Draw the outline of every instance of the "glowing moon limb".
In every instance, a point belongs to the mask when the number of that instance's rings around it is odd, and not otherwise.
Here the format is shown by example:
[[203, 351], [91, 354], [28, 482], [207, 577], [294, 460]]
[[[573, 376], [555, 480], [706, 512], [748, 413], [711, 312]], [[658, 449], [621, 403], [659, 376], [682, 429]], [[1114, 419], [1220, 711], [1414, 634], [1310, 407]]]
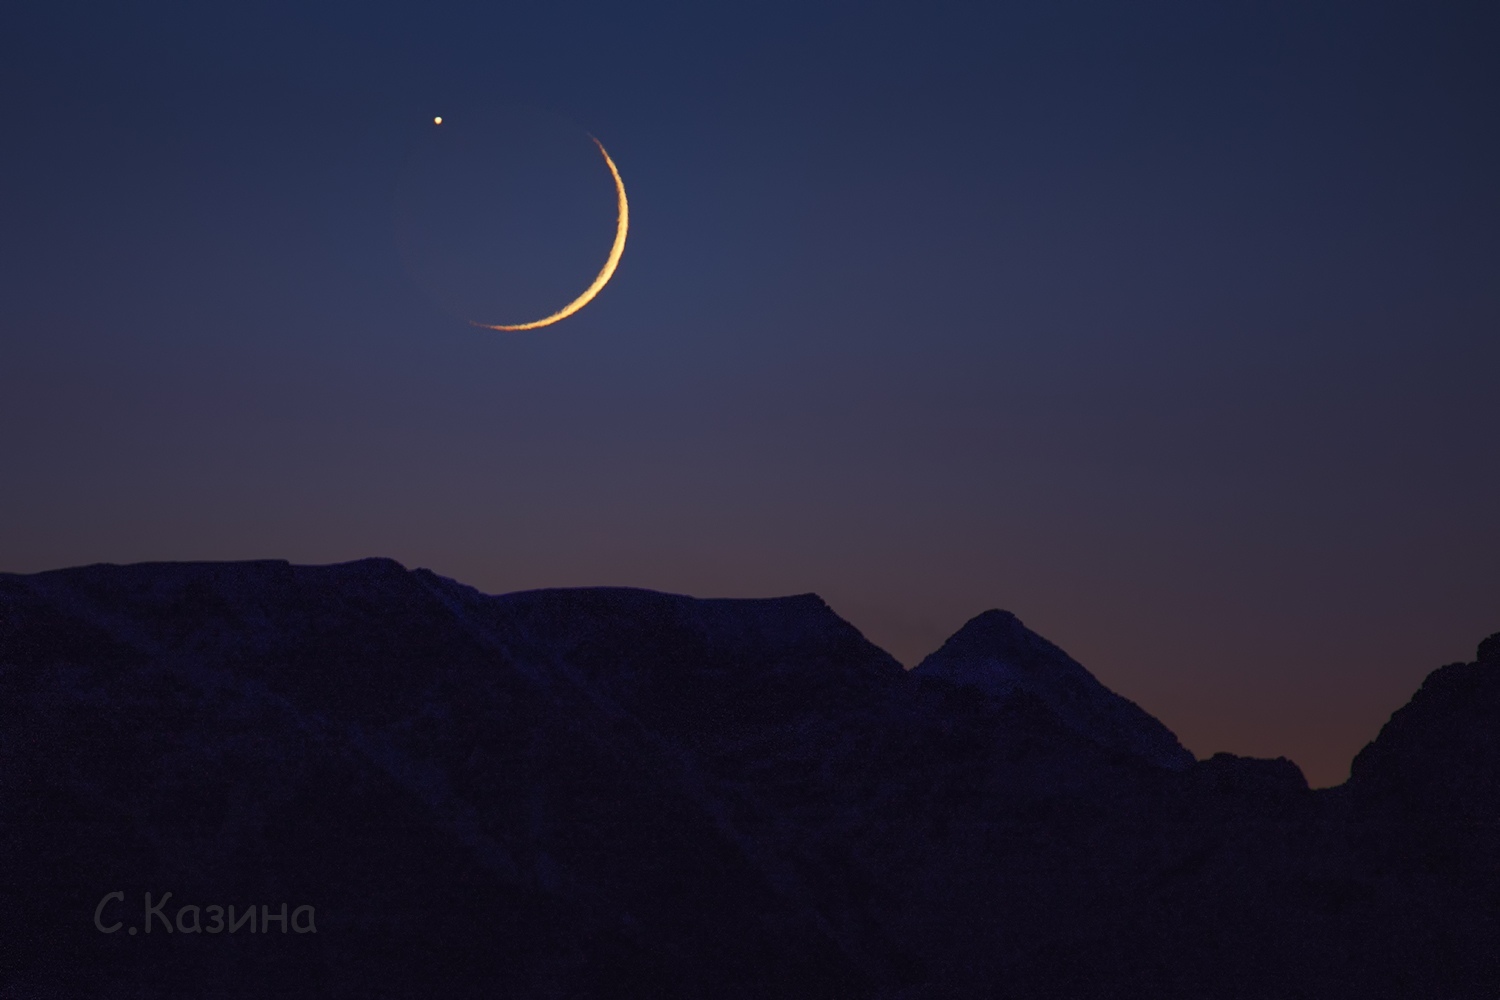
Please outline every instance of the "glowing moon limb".
[[472, 326], [499, 331], [522, 331], [540, 328], [556, 323], [576, 313], [591, 301], [612, 277], [622, 255], [628, 230], [628, 203], [623, 182], [614, 162], [597, 138], [590, 136], [598, 148], [612, 176], [617, 192], [618, 215], [616, 236], [605, 264], [590, 286], [574, 300], [553, 314], [532, 322], [515, 325], [493, 325], [470, 321]]

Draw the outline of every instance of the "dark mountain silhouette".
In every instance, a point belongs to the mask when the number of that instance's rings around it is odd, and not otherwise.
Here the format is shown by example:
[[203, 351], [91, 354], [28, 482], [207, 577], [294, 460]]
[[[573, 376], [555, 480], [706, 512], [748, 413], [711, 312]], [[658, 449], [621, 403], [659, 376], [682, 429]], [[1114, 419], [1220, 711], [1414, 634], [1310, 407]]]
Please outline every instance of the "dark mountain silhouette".
[[[1357, 760], [1346, 786], [1312, 792], [1294, 763], [1221, 755], [1195, 762], [1166, 728], [1004, 611], [985, 612], [909, 673], [812, 595], [769, 600], [702, 600], [622, 588], [538, 591], [494, 597], [386, 559], [317, 568], [277, 562], [94, 566], [0, 580], [0, 997], [192, 997], [1111, 998], [1494, 998], [1500, 978], [1500, 635], [1485, 641], [1475, 662], [1438, 669]], [[268, 906], [273, 923], [202, 932], [212, 906]], [[145, 934], [145, 893], [173, 893]], [[274, 918], [310, 905], [316, 932]]]
[[1194, 758], [1165, 726], [1132, 703], [1104, 687], [1084, 668], [1056, 646], [1027, 629], [1013, 614], [993, 609], [973, 619], [917, 667], [918, 676], [942, 678], [980, 690], [995, 699], [1004, 700], [1016, 692], [1028, 692], [1041, 700], [1060, 723], [1102, 746], [1133, 753], [1157, 765], [1175, 770], [1192, 766]]
[[1500, 637], [1499, 633], [1480, 643], [1475, 662], [1450, 664], [1430, 673], [1410, 702], [1394, 713], [1375, 741], [1360, 751], [1352, 765], [1348, 790], [1374, 808], [1404, 812], [1414, 818], [1459, 819], [1482, 822], [1500, 819]]

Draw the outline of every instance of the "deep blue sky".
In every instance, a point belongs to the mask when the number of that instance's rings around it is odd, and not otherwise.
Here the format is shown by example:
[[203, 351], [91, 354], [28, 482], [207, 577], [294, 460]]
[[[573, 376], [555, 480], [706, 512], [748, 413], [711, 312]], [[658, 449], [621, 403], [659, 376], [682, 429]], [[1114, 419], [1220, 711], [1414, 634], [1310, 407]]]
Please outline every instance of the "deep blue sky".
[[[909, 664], [980, 610], [1007, 607], [1176, 730], [1192, 750], [1292, 756], [1318, 785], [1342, 781], [1350, 758], [1434, 665], [1463, 657], [1500, 622], [1500, 128], [1500, 14], [1480, 3], [1138, 2], [836, 4], [11, 4], [0, 34], [0, 571], [27, 571], [95, 561], [277, 557], [314, 563], [385, 554], [491, 590], [617, 583], [717, 597], [814, 591]], [[458, 126], [519, 102], [540, 107], [605, 141], [631, 191], [632, 231], [618, 275], [595, 302], [564, 324], [524, 336], [473, 330], [412, 279], [392, 223], [435, 114]], [[604, 187], [598, 242], [560, 224], [534, 257], [539, 280], [583, 288], [607, 248], [611, 203]]]

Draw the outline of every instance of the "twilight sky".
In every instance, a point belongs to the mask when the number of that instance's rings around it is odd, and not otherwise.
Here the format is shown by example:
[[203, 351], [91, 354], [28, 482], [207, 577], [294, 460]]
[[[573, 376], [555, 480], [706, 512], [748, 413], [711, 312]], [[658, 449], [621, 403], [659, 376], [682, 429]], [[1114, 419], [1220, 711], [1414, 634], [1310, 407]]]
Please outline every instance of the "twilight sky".
[[[909, 665], [984, 608], [1008, 608], [1171, 727], [1191, 750], [1293, 757], [1316, 785], [1332, 784], [1431, 668], [1461, 658], [1500, 623], [1500, 59], [1500, 8], [1468, 2], [826, 2], [91, 4], [28, 0], [6, 8], [0, 55], [0, 571], [24, 572], [99, 561], [268, 558], [321, 563], [384, 554], [492, 591], [611, 583], [718, 597], [814, 592]], [[589, 283], [608, 249], [614, 212], [608, 177], [584, 131], [605, 142], [631, 194], [631, 236], [617, 275], [595, 302], [563, 324], [524, 335], [480, 331], [459, 316], [517, 323], [552, 311]]]

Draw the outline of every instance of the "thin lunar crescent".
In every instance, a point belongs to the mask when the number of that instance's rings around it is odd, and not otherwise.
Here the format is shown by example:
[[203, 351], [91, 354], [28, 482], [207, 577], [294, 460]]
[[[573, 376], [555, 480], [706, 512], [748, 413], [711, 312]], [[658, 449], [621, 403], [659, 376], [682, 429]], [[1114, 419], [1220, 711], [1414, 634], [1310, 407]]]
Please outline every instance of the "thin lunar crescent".
[[590, 136], [598, 148], [612, 176], [617, 192], [618, 215], [616, 236], [606, 262], [590, 286], [574, 300], [556, 312], [546, 317], [532, 322], [515, 325], [493, 325], [470, 321], [473, 326], [500, 331], [522, 331], [540, 328], [556, 323], [574, 314], [590, 302], [608, 282], [614, 273], [623, 252], [628, 228], [628, 203], [623, 182], [614, 162], [597, 138]]

